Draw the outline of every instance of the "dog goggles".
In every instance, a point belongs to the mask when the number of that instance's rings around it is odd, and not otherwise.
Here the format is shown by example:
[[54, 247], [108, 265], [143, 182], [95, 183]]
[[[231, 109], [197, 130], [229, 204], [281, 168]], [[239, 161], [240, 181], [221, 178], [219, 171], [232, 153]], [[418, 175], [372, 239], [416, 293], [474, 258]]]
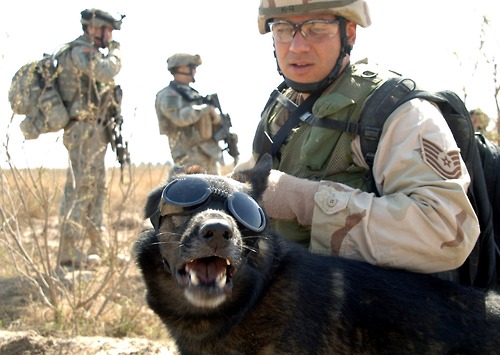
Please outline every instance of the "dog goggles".
[[159, 210], [160, 217], [169, 215], [188, 214], [204, 207], [209, 204], [213, 197], [225, 200], [225, 207], [237, 221], [250, 230], [256, 232], [260, 232], [264, 230], [266, 226], [266, 219], [262, 209], [253, 198], [246, 194], [238, 191], [230, 194], [220, 189], [213, 189], [205, 179], [195, 176], [185, 176], [169, 183], [163, 190]]

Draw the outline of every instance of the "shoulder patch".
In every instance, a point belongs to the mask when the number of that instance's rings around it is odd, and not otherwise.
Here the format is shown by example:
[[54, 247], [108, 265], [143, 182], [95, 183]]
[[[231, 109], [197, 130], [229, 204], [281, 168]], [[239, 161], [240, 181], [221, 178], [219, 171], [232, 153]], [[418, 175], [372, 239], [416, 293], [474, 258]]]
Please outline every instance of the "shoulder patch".
[[445, 179], [458, 179], [462, 174], [460, 162], [460, 154], [459, 150], [456, 150], [445, 152], [442, 147], [427, 139], [421, 137], [421, 142], [424, 161], [440, 176]]

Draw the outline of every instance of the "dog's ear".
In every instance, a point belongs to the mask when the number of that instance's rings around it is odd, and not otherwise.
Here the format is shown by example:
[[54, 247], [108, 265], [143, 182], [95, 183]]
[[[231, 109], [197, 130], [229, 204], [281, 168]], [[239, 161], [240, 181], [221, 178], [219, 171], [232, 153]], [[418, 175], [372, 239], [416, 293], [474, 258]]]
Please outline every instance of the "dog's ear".
[[151, 217], [154, 213], [158, 211], [158, 208], [163, 190], [165, 186], [160, 186], [150, 192], [147, 198], [146, 204], [144, 208], [144, 218], [146, 219]]
[[245, 170], [233, 172], [227, 176], [235, 180], [245, 183], [249, 183], [252, 187], [252, 195], [255, 199], [259, 199], [267, 187], [268, 178], [272, 167], [272, 157], [268, 154], [264, 154], [259, 160], [253, 168]]

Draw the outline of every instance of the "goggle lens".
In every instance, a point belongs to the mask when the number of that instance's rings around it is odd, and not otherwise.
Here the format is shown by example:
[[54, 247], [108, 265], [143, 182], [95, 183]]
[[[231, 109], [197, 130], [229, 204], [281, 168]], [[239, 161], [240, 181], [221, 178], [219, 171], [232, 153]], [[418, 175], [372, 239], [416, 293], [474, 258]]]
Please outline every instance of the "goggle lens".
[[162, 198], [164, 202], [177, 206], [186, 207], [191, 207], [203, 203], [210, 196], [211, 192], [208, 182], [203, 179], [187, 176], [172, 181], [163, 189]]
[[[160, 216], [179, 214], [184, 214], [204, 205], [210, 199], [213, 192], [209, 184], [205, 179], [194, 176], [186, 176], [172, 181], [164, 188], [159, 209]], [[266, 219], [262, 209], [253, 198], [244, 193], [238, 191], [227, 197], [226, 201], [228, 210], [238, 222], [247, 228], [255, 232], [260, 232], [266, 228]]]
[[249, 229], [257, 232], [261, 232], [265, 227], [265, 222], [266, 220], [262, 209], [253, 198], [248, 195], [241, 192], [236, 192], [228, 198], [228, 208], [233, 216], [242, 224]]

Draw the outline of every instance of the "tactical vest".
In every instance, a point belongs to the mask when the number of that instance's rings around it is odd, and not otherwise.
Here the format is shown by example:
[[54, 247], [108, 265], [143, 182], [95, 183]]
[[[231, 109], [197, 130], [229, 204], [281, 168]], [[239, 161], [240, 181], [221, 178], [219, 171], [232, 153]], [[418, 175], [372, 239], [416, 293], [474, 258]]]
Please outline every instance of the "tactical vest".
[[[343, 131], [303, 123], [293, 129], [279, 151], [279, 157], [274, 159], [274, 168], [294, 176], [317, 181], [324, 180], [339, 182], [363, 191], [373, 191], [371, 174], [368, 169], [356, 165], [353, 160], [351, 145], [353, 135]], [[320, 120], [334, 120], [357, 123], [359, 119], [364, 103], [371, 93], [388, 78], [395, 75], [385, 71], [381, 72], [377, 66], [362, 64], [357, 64], [346, 68], [339, 78], [325, 90], [313, 105], [312, 112], [315, 117]], [[258, 137], [264, 133], [272, 137], [276, 134], [275, 122], [284, 123], [291, 113], [283, 102], [272, 101], [264, 108], [254, 144], [254, 152], [259, 154]], [[310, 235], [310, 229], [299, 225], [293, 221], [277, 221], [272, 227], [289, 238], [305, 245], [309, 245]], [[288, 88], [282, 94], [297, 104], [299, 97], [295, 91]]]
[[[201, 137], [198, 125], [194, 124], [181, 127], [182, 126], [177, 126], [160, 112], [157, 112], [158, 117], [166, 127], [172, 154], [176, 155], [177, 153], [175, 147], [179, 145], [185, 149], [199, 145], [203, 141], [208, 140]], [[198, 91], [186, 84], [182, 85], [177, 84], [175, 81], [171, 81], [168, 86], [161, 91], [166, 91], [159, 98], [159, 100], [166, 100], [168, 106], [175, 107], [180, 109], [184, 106], [186, 101], [190, 105], [201, 105], [205, 103], [205, 98], [198, 93]], [[168, 90], [174, 91], [181, 96], [182, 103], [177, 100], [178, 96], [174, 97], [174, 101], [170, 102], [168, 100], [172, 97], [167, 94]], [[179, 157], [174, 156], [174, 160]]]

